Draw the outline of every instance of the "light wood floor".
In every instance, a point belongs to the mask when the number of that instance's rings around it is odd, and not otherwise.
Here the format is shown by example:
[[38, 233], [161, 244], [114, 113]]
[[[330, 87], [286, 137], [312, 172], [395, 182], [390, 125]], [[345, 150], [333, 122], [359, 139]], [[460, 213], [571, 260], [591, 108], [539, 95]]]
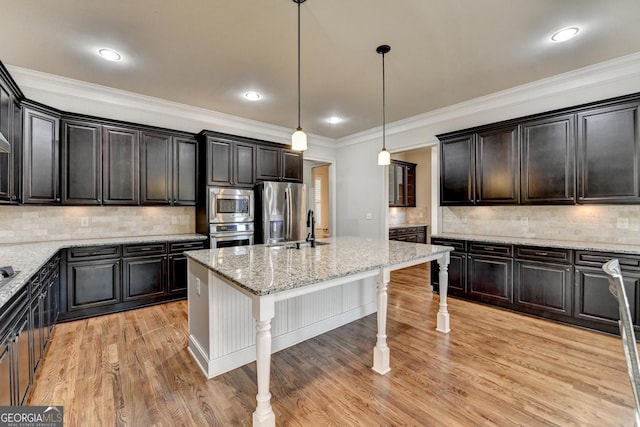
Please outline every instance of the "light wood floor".
[[[620, 339], [450, 298], [451, 334], [445, 335], [434, 331], [439, 298], [424, 286], [429, 274], [426, 265], [394, 272], [390, 286], [388, 331], [392, 371], [383, 377], [370, 370], [376, 327], [375, 314], [273, 355], [271, 383], [272, 403], [279, 425], [296, 426], [334, 425], [339, 426], [486, 426], [629, 426], [633, 425], [633, 403]], [[64, 405], [66, 426], [225, 426], [250, 425], [255, 403], [255, 364], [248, 365], [207, 381], [187, 353], [187, 302], [179, 302], [58, 325], [31, 394], [30, 405]]]

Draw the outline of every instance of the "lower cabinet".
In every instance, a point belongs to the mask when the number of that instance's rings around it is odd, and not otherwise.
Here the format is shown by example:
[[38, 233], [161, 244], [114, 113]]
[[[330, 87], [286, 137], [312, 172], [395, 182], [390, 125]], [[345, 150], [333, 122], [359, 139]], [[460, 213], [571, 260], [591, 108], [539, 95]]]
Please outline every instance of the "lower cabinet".
[[401, 241], [405, 241], [415, 243], [427, 243], [427, 226], [404, 227], [389, 228], [389, 240]]
[[[596, 252], [571, 249], [489, 243], [478, 241], [465, 241], [433, 237], [431, 244], [451, 246], [455, 248], [450, 254], [448, 295], [454, 296], [579, 326], [615, 334], [619, 333], [618, 321], [619, 317], [617, 300], [610, 294], [608, 278], [601, 267], [604, 263], [616, 257], [620, 262], [634, 327], [640, 332], [640, 255]], [[438, 264], [434, 261], [431, 265], [431, 282], [434, 292], [439, 292]]]
[[101, 315], [130, 309], [186, 297], [186, 258], [183, 251], [204, 248], [205, 240], [196, 241], [164, 242], [71, 248], [66, 250], [66, 285], [61, 293], [66, 295], [66, 301], [62, 303], [60, 319], [64, 321]]
[[2, 314], [0, 318], [0, 406], [23, 405], [29, 392], [32, 379], [30, 349], [31, 345], [29, 327], [31, 321], [29, 307], [29, 295], [28, 286], [13, 297], [13, 301], [8, 303], [8, 307]]

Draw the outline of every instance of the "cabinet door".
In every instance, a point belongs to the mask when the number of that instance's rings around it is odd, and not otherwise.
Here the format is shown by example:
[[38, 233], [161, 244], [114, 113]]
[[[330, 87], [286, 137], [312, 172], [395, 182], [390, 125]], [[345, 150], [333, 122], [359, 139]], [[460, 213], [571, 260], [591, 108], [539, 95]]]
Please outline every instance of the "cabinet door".
[[23, 172], [24, 181], [23, 188], [23, 203], [60, 203], [59, 188], [59, 117], [37, 110], [25, 108], [24, 113]]
[[143, 131], [140, 138], [140, 173], [141, 195], [141, 203], [145, 205], [171, 205], [172, 195], [171, 187], [172, 183], [172, 142], [171, 135], [162, 133]]
[[[617, 299], [610, 295], [608, 278], [604, 272], [599, 268], [576, 266], [574, 315], [576, 318], [609, 325], [617, 331], [619, 316], [619, 309]], [[625, 290], [628, 299], [632, 320], [636, 330], [640, 330], [638, 313], [639, 306], [638, 301], [640, 297], [640, 272], [622, 271]]]
[[406, 186], [405, 197], [405, 206], [410, 207], [416, 207], [416, 166], [408, 165], [404, 167], [406, 172], [405, 175]]
[[255, 176], [256, 162], [255, 145], [246, 143], [234, 143], [234, 176], [233, 183], [235, 186], [246, 187], [253, 187], [255, 183]]
[[396, 206], [405, 206], [406, 201], [405, 200], [406, 195], [405, 188], [405, 174], [406, 168], [402, 165], [398, 165], [396, 164], [394, 169], [395, 171], [395, 184]]
[[169, 294], [185, 293], [187, 288], [187, 257], [182, 254], [174, 254], [169, 256], [169, 267], [168, 290]]
[[62, 121], [62, 140], [61, 144], [62, 160], [62, 183], [61, 188], [63, 204], [82, 205], [100, 205], [102, 201], [102, 126], [94, 123], [78, 121]]
[[472, 205], [475, 201], [475, 153], [474, 134], [442, 140], [440, 146], [441, 155], [440, 204], [444, 206], [449, 205]]
[[640, 203], [640, 140], [639, 103], [635, 102], [598, 109], [578, 114], [578, 201], [582, 203]]
[[43, 335], [43, 305], [42, 294], [38, 286], [37, 293], [32, 297], [30, 314], [31, 316], [32, 344], [32, 358], [33, 362], [32, 369], [34, 373], [38, 367], [43, 355], [44, 336]]
[[524, 311], [530, 311], [537, 314], [544, 313], [552, 313], [561, 315], [572, 316], [572, 302], [573, 268], [569, 265], [561, 265], [548, 263], [519, 260], [515, 262], [514, 283], [515, 304], [522, 307]]
[[287, 149], [282, 149], [282, 181], [302, 182], [303, 164], [303, 154], [304, 153]]
[[207, 168], [207, 185], [229, 186], [232, 182], [233, 172], [232, 164], [233, 158], [233, 145], [231, 141], [219, 140], [209, 137], [207, 139], [207, 151], [208, 155]]
[[510, 304], [512, 301], [512, 259], [479, 255], [468, 255], [468, 292], [471, 297], [478, 300], [494, 303], [498, 305]]
[[257, 167], [256, 178], [259, 180], [267, 180], [276, 181], [280, 179], [281, 159], [281, 153], [279, 148], [275, 147], [257, 146]]
[[164, 294], [166, 291], [166, 277], [165, 273], [166, 267], [166, 256], [156, 256], [154, 257], [131, 258], [123, 260], [123, 301], [130, 301]]
[[510, 128], [492, 129], [478, 133], [476, 144], [476, 200], [478, 204], [518, 204], [519, 184], [519, 160], [518, 128], [515, 126]]
[[197, 183], [197, 142], [194, 138], [178, 137], [174, 137], [173, 142], [174, 151], [173, 154], [173, 201], [174, 205], [196, 205]]
[[575, 204], [575, 155], [576, 151], [575, 138], [575, 115], [565, 115], [527, 122], [522, 125], [521, 148], [521, 203], [526, 204], [546, 203], [561, 204]]
[[120, 262], [117, 258], [110, 260], [67, 263], [67, 296], [68, 300], [67, 305], [69, 311], [75, 311], [90, 308], [111, 305], [120, 302]]
[[30, 317], [28, 307], [26, 307], [21, 314], [15, 330], [15, 341], [13, 345], [12, 354], [14, 362], [14, 368], [16, 371], [16, 379], [15, 383], [16, 389], [16, 405], [24, 405], [32, 382], [32, 377], [30, 355], [30, 346], [29, 327]]
[[122, 205], [139, 205], [139, 132], [133, 129], [104, 126], [103, 131], [103, 204]]
[[[13, 112], [12, 106], [13, 104], [12, 98], [9, 92], [4, 86], [0, 84], [0, 134], [7, 140], [12, 143], [13, 123], [12, 124]], [[11, 153], [0, 153], [0, 201], [11, 201], [11, 184], [13, 172], [13, 151], [16, 144], [11, 144]]]

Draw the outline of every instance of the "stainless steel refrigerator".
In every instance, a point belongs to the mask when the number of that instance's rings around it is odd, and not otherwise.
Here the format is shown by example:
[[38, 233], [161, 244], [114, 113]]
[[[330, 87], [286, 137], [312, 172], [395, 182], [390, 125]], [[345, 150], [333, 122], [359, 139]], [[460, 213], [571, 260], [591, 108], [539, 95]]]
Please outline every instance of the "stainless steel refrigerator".
[[260, 182], [255, 187], [255, 243], [275, 243], [304, 241], [306, 237], [306, 184], [279, 182]]

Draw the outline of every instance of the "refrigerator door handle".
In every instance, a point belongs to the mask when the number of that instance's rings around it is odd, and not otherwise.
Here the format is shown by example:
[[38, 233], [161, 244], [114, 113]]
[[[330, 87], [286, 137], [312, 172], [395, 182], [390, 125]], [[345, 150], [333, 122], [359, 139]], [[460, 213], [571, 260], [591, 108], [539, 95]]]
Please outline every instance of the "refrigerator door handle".
[[285, 205], [286, 211], [285, 216], [286, 226], [285, 224], [286, 230], [286, 239], [287, 241], [291, 240], [292, 236], [292, 208], [293, 208], [292, 204], [291, 189], [286, 187], [285, 192]]

